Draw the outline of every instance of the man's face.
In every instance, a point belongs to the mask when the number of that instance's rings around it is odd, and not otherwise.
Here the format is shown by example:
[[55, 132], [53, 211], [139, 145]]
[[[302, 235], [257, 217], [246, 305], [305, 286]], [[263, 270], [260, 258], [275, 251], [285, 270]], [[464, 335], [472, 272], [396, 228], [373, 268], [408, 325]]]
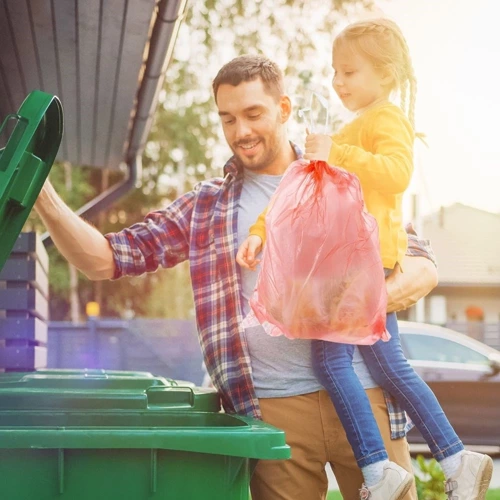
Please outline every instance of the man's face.
[[333, 67], [335, 74], [333, 80], [333, 88], [345, 107], [351, 111], [357, 111], [366, 107], [383, 98], [388, 98], [390, 93], [387, 84], [387, 77], [377, 70], [368, 59], [346, 48], [340, 47], [334, 51], [333, 58]]
[[283, 114], [283, 98], [278, 101], [264, 89], [263, 81], [259, 78], [248, 82], [243, 82], [236, 86], [225, 84], [220, 85], [217, 92], [217, 103], [225, 137], [238, 162], [246, 169], [262, 173], [266, 173], [277, 158], [283, 151], [284, 123], [288, 117]]

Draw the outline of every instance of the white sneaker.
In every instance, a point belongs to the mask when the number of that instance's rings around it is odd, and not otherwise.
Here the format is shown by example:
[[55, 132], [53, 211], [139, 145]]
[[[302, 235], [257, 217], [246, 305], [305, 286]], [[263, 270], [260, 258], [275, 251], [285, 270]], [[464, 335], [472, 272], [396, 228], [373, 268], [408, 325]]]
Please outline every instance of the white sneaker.
[[484, 500], [491, 480], [493, 469], [493, 461], [489, 456], [469, 451], [464, 451], [461, 460], [461, 464], [456, 474], [445, 482], [445, 490], [448, 500]]
[[395, 463], [390, 461], [384, 468], [383, 478], [375, 485], [369, 488], [364, 485], [363, 486], [360, 491], [360, 500], [401, 500], [406, 494], [410, 488], [413, 482], [413, 475]]

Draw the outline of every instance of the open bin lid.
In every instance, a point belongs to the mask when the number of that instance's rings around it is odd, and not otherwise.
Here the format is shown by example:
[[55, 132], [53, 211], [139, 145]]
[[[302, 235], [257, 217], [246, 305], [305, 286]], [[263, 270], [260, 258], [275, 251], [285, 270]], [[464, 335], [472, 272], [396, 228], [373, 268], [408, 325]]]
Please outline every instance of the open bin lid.
[[62, 104], [56, 96], [35, 89], [28, 95], [16, 114], [8, 115], [0, 127], [0, 138], [6, 131], [7, 125], [15, 120], [15, 126], [5, 146], [0, 152], [0, 236], [2, 243], [0, 247], [0, 271], [1, 271], [28, 217], [55, 159], [61, 142], [63, 130], [63, 117]]

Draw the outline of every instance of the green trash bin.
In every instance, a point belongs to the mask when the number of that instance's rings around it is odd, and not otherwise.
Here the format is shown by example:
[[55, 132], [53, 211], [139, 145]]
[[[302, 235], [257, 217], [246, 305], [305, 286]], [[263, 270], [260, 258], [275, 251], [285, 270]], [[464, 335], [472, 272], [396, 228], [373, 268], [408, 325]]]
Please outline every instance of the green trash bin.
[[[249, 500], [249, 484], [252, 471], [257, 459], [286, 459], [291, 455], [283, 432], [257, 420], [221, 413], [195, 410], [196, 391], [191, 388], [165, 384], [158, 378], [137, 378], [125, 376], [92, 379], [76, 375], [56, 375], [26, 374], [16, 379], [11, 373], [0, 382], [0, 497], [11, 500], [101, 500], [120, 499], [141, 500], [151, 499], [174, 500]], [[157, 381], [147, 386], [139, 381]], [[214, 391], [210, 391], [212, 399], [216, 398]]]
[[[0, 373], [0, 499], [11, 500], [248, 500], [251, 473], [258, 459], [286, 459], [291, 456], [282, 431], [253, 419], [220, 413], [219, 397], [215, 391], [196, 387], [188, 382], [156, 377], [149, 373], [96, 370], [40, 370], [32, 373]], [[16, 120], [16, 126], [5, 148], [0, 153], [0, 271], [3, 266], [48, 174], [60, 143], [62, 132], [62, 108], [58, 98], [35, 90], [26, 99], [17, 114], [8, 118]]]

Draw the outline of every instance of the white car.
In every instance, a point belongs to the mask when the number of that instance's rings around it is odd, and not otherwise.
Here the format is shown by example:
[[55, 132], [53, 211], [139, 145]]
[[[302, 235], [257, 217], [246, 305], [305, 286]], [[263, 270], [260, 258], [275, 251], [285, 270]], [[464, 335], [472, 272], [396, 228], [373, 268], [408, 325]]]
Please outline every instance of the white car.
[[[493, 446], [500, 447], [500, 351], [453, 330], [428, 324], [399, 321], [402, 346], [406, 356], [414, 368], [432, 389], [457, 433], [465, 445]], [[409, 443], [425, 443], [424, 439], [415, 428], [409, 434], [408, 439]]]

